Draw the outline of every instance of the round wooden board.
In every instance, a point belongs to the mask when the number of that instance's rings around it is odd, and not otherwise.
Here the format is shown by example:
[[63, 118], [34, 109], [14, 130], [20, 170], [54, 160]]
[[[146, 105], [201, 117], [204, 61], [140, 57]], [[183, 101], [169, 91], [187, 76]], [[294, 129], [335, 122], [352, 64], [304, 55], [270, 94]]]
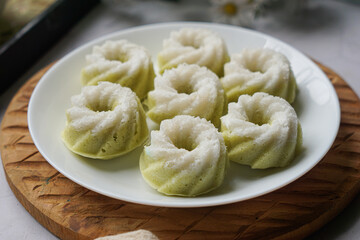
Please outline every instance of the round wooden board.
[[34, 76], [20, 89], [11, 102], [4, 116], [1, 127], [0, 146], [2, 159], [8, 183], [18, 199], [31, 214], [38, 221], [54, 234], [63, 239], [92, 239], [100, 236], [111, 235], [139, 229], [148, 229], [162, 239], [301, 239], [318, 229], [339, 213], [353, 198], [360, 191], [360, 102], [356, 95], [344, 81], [333, 71], [319, 64], [334, 85], [341, 103], [341, 126], [337, 137], [331, 149], [320, 163], [298, 180], [272, 193], [246, 201], [215, 207], [184, 209], [154, 207], [134, 204], [114, 199], [98, 194], [76, 184], [58, 172], [41, 156], [33, 143], [27, 127], [27, 106], [34, 87], [49, 67], [42, 70]]

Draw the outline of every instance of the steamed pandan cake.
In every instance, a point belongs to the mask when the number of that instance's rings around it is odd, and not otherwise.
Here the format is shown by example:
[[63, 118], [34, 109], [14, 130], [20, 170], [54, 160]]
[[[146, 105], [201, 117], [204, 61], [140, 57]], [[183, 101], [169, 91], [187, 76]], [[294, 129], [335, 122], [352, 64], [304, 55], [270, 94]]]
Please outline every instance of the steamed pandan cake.
[[181, 115], [170, 119], [162, 121], [160, 126], [160, 130], [151, 132], [151, 142], [149, 146], [145, 146], [142, 154], [140, 158], [140, 169], [143, 177], [149, 185], [161, 193], [168, 195], [175, 195], [191, 197], [206, 193], [220, 186], [224, 178], [228, 164], [228, 159], [225, 144], [222, 136], [213, 125], [204, 119], [199, 118], [186, 115]]
[[148, 137], [148, 131], [145, 113], [136, 94], [129, 89], [118, 84], [107, 82], [101, 82], [96, 86], [88, 86], [82, 87], [81, 94], [71, 97], [72, 107], [66, 111], [67, 121], [66, 126], [62, 134], [63, 141], [68, 148], [73, 152], [80, 155], [91, 158], [104, 159], [110, 159], [124, 154], [143, 144]]
[[239, 96], [245, 94], [251, 95], [257, 92], [265, 92], [271, 95], [282, 97], [290, 103], [294, 102], [297, 87], [294, 75], [289, 62], [285, 55], [270, 49], [262, 48], [245, 48], [241, 53], [232, 55], [230, 61], [224, 67], [224, 76], [221, 80], [229, 102], [233, 102], [237, 101]]
[[137, 45], [126, 40], [119, 40], [115, 41], [106, 41], [103, 45], [94, 47], [92, 53], [86, 56], [86, 65], [82, 71], [82, 85], [97, 85], [98, 82], [105, 81], [117, 83], [125, 87], [128, 87], [134, 91], [142, 101], [146, 96], [148, 91], [153, 90], [153, 80], [155, 75], [150, 55], [144, 47]]
[[226, 111], [227, 105], [225, 94], [217, 75], [206, 68], [195, 65], [182, 64], [172, 69], [166, 70], [164, 74], [160, 75], [155, 78], [155, 89], [148, 94], [148, 103], [149, 110], [147, 114], [152, 120], [158, 123], [165, 119], [170, 119], [177, 115], [185, 115], [198, 116], [206, 119], [210, 121], [216, 126], [220, 126], [220, 118], [224, 113]]
[[201, 28], [183, 28], [179, 30], [171, 32], [169, 38], [163, 41], [163, 47], [158, 56], [158, 62], [160, 73], [162, 73], [167, 69], [173, 68], [183, 63], [191, 64], [195, 64], [206, 67], [219, 76], [223, 76], [223, 66], [229, 59], [227, 48], [223, 39], [215, 32]]
[[279, 97], [272, 96], [266, 93], [256, 93], [252, 96], [246, 95], [239, 96], [238, 102], [233, 102], [229, 104], [228, 114], [221, 118], [221, 129], [227, 148], [230, 160], [242, 164], [261, 169], [273, 167], [283, 167], [289, 165], [294, 158], [295, 154], [300, 151], [302, 142], [302, 134], [300, 124], [295, 111], [287, 101]]

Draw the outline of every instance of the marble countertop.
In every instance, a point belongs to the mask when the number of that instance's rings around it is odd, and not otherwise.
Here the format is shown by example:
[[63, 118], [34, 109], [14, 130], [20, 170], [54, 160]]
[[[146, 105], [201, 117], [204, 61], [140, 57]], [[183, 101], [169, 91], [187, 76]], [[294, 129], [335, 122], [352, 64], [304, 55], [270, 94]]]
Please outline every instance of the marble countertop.
[[[312, 58], [331, 68], [346, 81], [360, 97], [360, 5], [350, 1], [315, 1], [309, 1], [313, 5], [306, 17], [298, 18], [283, 14], [272, 15], [268, 14], [256, 20], [254, 25], [254, 29], [277, 38], [291, 45]], [[77, 24], [64, 36], [40, 59], [9, 89], [0, 96], [0, 118], [1, 120], [12, 97], [23, 83], [36, 72], [50, 63], [62, 57], [74, 49], [91, 40], [109, 33], [131, 27], [151, 23], [177, 21], [211, 21], [208, 9], [208, 2], [204, 0], [198, 1], [183, 0], [176, 3], [157, 1], [145, 1], [136, 5], [115, 9], [102, 2]], [[32, 239], [45, 240], [58, 239], [39, 224], [23, 207], [17, 200], [7, 184], [3, 168], [0, 169], [0, 239]], [[345, 240], [360, 239], [360, 195], [358, 195], [348, 207], [332, 221], [308, 238], [310, 239], [338, 239]]]

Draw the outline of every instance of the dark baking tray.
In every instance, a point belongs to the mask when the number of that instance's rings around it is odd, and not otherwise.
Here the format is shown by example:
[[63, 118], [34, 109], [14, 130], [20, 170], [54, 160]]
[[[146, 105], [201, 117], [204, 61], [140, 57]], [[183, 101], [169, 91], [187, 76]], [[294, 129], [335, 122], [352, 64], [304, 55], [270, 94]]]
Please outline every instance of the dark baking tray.
[[0, 93], [5, 90], [23, 74], [24, 74], [26, 70], [34, 64], [36, 60], [54, 44], [58, 40], [79, 20], [97, 4], [101, 0], [56, 0], [50, 7], [37, 17], [27, 24], [9, 40], [0, 47], [0, 70], [1, 84]]

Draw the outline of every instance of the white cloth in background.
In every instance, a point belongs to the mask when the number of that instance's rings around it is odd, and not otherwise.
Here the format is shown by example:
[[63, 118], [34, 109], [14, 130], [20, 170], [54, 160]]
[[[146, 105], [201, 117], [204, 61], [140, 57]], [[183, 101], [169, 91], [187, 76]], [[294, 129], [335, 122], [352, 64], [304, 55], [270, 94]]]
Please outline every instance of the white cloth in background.
[[100, 237], [93, 240], [159, 240], [157, 236], [155, 236], [152, 232], [145, 230], [141, 229], [135, 231], [124, 233], [110, 236]]

